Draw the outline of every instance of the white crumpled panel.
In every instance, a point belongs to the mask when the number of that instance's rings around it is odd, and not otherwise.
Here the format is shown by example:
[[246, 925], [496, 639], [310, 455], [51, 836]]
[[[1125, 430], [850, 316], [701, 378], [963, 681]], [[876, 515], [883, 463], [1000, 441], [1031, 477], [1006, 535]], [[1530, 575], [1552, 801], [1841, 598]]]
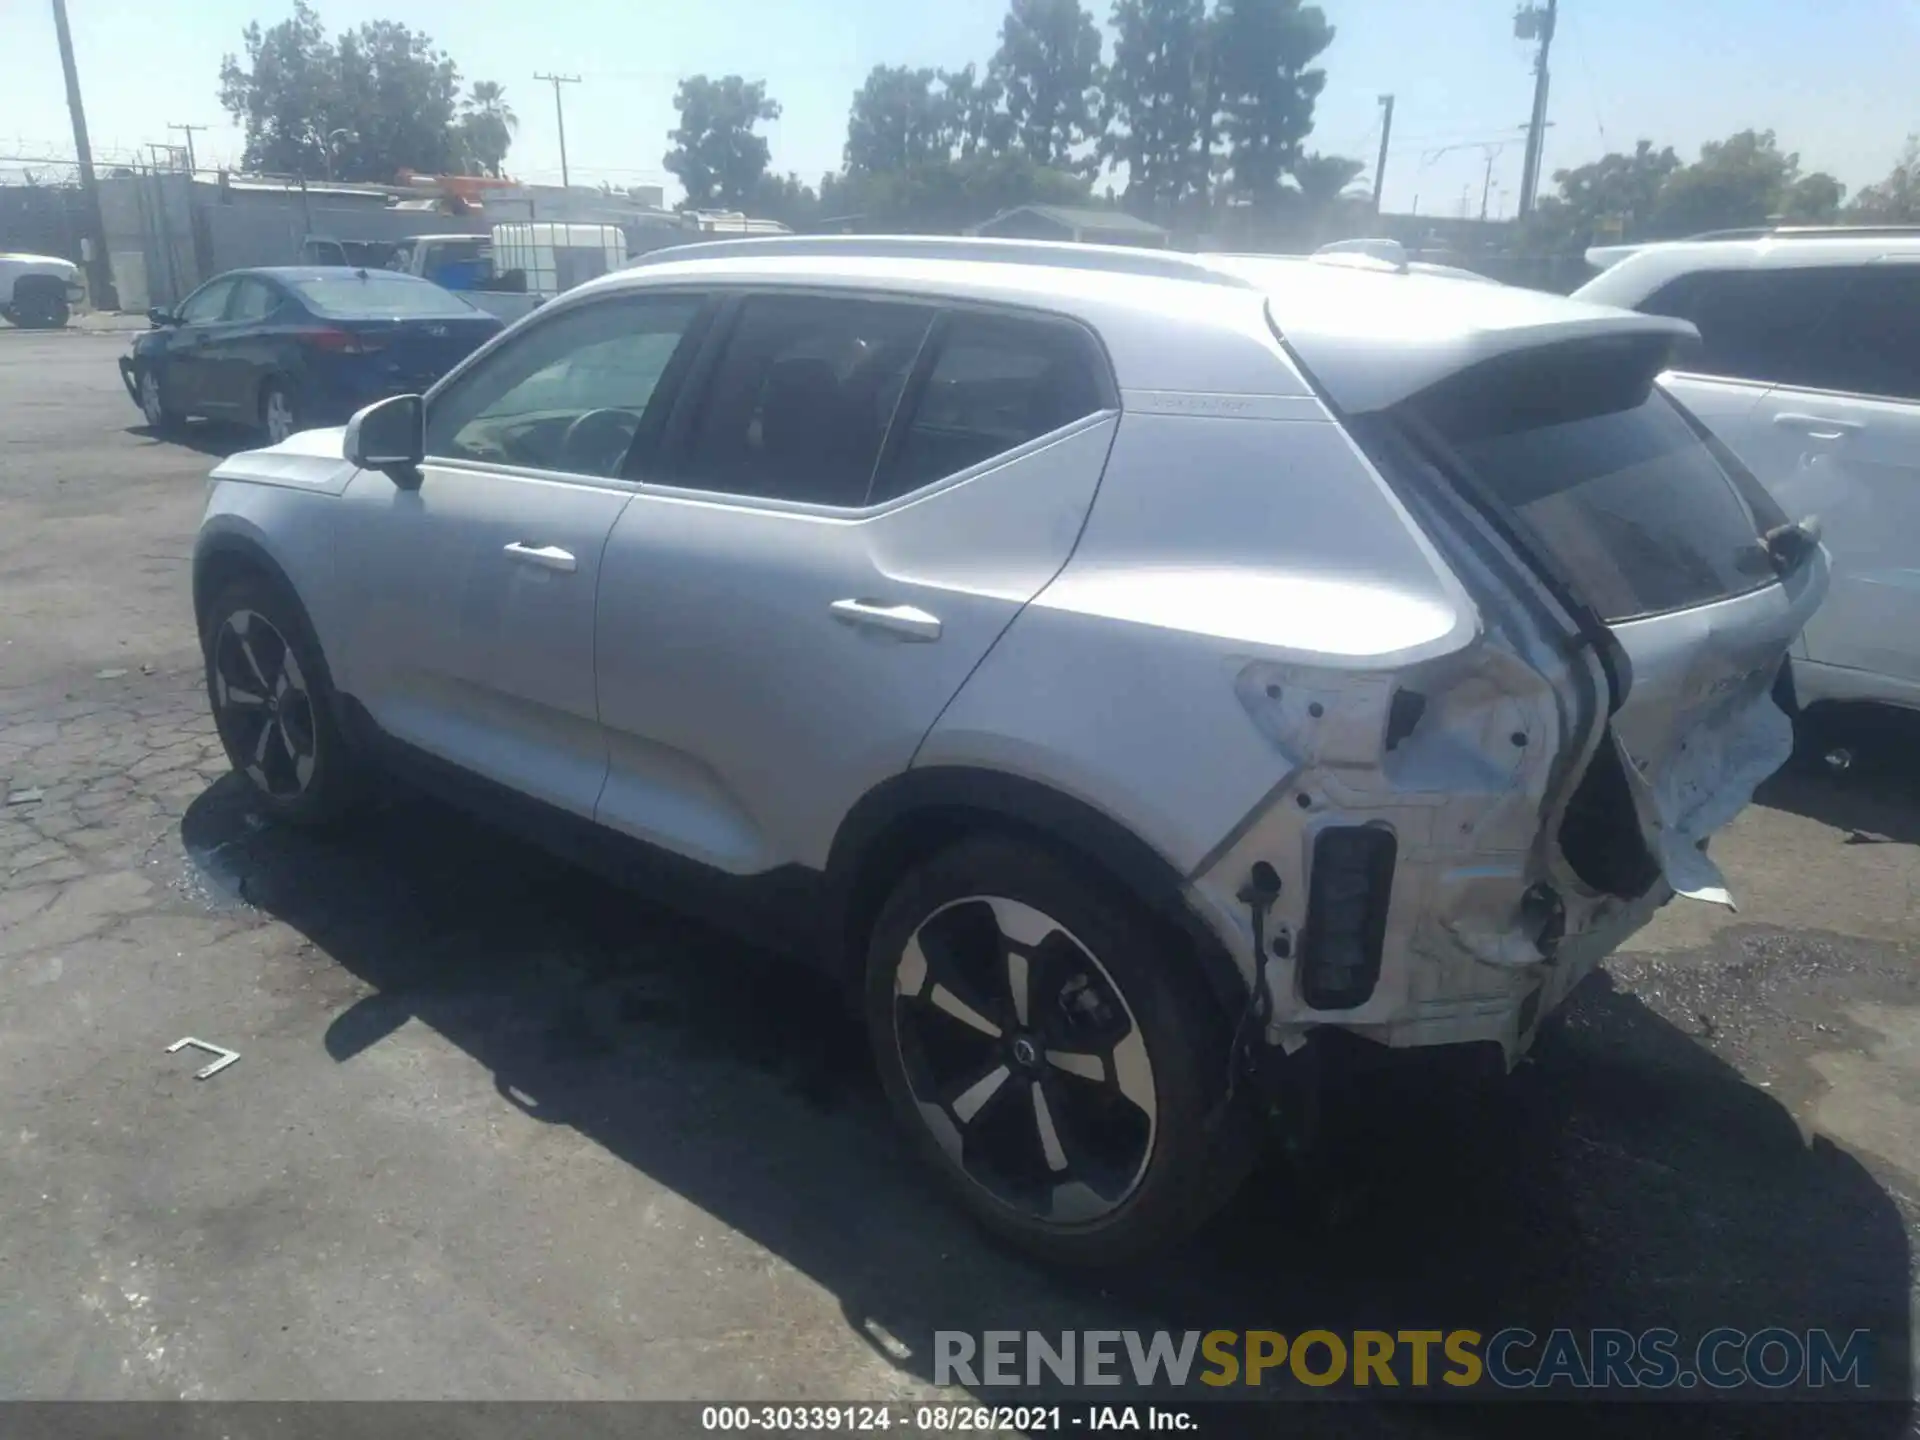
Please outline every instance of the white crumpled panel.
[[1691, 730], [1675, 755], [1650, 786], [1635, 766], [1627, 769], [1659, 820], [1658, 852], [1664, 875], [1676, 894], [1737, 908], [1722, 874], [1699, 843], [1725, 826], [1751, 802], [1755, 789], [1786, 762], [1794, 746], [1792, 722], [1768, 694], [1763, 694]]

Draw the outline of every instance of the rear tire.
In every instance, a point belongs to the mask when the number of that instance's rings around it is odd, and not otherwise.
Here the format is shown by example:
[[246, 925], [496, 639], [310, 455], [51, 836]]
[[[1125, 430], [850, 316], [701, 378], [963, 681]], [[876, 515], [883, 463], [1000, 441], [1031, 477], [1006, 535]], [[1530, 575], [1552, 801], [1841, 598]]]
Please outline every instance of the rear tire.
[[1199, 984], [1192, 961], [1156, 919], [1114, 883], [1063, 854], [1023, 840], [983, 837], [963, 841], [912, 871], [897, 885], [875, 924], [869, 948], [864, 1009], [889, 1104], [953, 1195], [992, 1231], [1043, 1260], [1086, 1266], [1111, 1266], [1164, 1246], [1197, 1226], [1233, 1194], [1255, 1155], [1255, 1128], [1245, 1107], [1220, 1107], [1230, 1041], [1227, 1024]]
[[271, 380], [262, 388], [260, 403], [260, 423], [270, 445], [276, 445], [284, 441], [303, 427], [293, 390], [284, 380]]
[[203, 641], [209, 699], [220, 738], [234, 769], [250, 784], [256, 803], [273, 817], [299, 826], [319, 826], [338, 821], [357, 807], [367, 791], [363, 765], [339, 729], [329, 672], [300, 607], [277, 585], [254, 573], [224, 584], [205, 614]]

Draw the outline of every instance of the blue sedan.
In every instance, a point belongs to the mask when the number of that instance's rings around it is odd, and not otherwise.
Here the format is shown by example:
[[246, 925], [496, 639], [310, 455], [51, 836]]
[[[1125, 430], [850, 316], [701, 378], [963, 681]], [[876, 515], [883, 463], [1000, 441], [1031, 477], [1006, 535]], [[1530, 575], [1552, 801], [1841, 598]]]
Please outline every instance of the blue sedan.
[[333, 266], [236, 270], [210, 280], [173, 308], [150, 311], [153, 327], [120, 362], [123, 381], [151, 427], [162, 429], [193, 416], [257, 426], [275, 445], [299, 429], [342, 422], [377, 398], [423, 391], [502, 328], [502, 322], [427, 280], [392, 272]]

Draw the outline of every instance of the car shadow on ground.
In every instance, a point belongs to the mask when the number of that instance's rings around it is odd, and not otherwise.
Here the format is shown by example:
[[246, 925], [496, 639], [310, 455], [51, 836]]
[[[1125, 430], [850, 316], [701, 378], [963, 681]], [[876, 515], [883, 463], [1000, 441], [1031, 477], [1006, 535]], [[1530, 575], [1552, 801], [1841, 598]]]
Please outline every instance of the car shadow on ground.
[[215, 421], [186, 421], [175, 423], [161, 430], [141, 423], [125, 427], [125, 433], [151, 445], [164, 445], [191, 450], [221, 460], [242, 451], [261, 447], [267, 443], [263, 435], [243, 427]]
[[1756, 797], [1760, 803], [1797, 813], [1849, 832], [1848, 844], [1895, 843], [1920, 845], [1920, 712], [1879, 705], [1829, 704], [1813, 708], [1798, 718], [1794, 761], [1762, 786]]
[[[1874, 1329], [1880, 1394], [1909, 1394], [1909, 1245], [1900, 1210], [1861, 1162], [1822, 1139], [1807, 1142], [1784, 1107], [1603, 974], [1584, 987], [1517, 1074], [1493, 1083], [1415, 1081], [1389, 1070], [1356, 1081], [1328, 1103], [1328, 1143], [1313, 1165], [1272, 1158], [1221, 1217], [1165, 1259], [1118, 1275], [1061, 1275], [994, 1247], [941, 1199], [889, 1126], [859, 1026], [835, 991], [808, 973], [601, 882], [427, 801], [401, 800], [346, 834], [320, 838], [260, 824], [231, 776], [190, 805], [181, 836], [216, 884], [295, 928], [374, 991], [333, 1019], [322, 1043], [346, 1065], [416, 1018], [486, 1066], [504, 1103], [579, 1132], [832, 1290], [853, 1332], [914, 1376], [932, 1380], [935, 1330], [1235, 1330], [1670, 1327], [1693, 1339], [1715, 1326]], [[1300, 1434], [1600, 1433], [1621, 1427], [1692, 1434], [1897, 1435], [1908, 1423], [1897, 1407], [1662, 1405], [1611, 1418], [1568, 1408], [1320, 1405], [1238, 1407], [1235, 1421]]]

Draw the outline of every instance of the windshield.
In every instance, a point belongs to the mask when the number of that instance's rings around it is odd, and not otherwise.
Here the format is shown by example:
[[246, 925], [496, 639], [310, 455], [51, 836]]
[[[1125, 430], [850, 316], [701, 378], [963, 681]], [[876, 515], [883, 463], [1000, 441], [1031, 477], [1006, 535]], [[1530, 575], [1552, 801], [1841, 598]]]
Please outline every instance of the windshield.
[[449, 318], [468, 318], [478, 313], [473, 306], [433, 284], [412, 278], [375, 272], [358, 275], [329, 276], [296, 281], [290, 286], [308, 308], [320, 316], [337, 319], [434, 317]]

